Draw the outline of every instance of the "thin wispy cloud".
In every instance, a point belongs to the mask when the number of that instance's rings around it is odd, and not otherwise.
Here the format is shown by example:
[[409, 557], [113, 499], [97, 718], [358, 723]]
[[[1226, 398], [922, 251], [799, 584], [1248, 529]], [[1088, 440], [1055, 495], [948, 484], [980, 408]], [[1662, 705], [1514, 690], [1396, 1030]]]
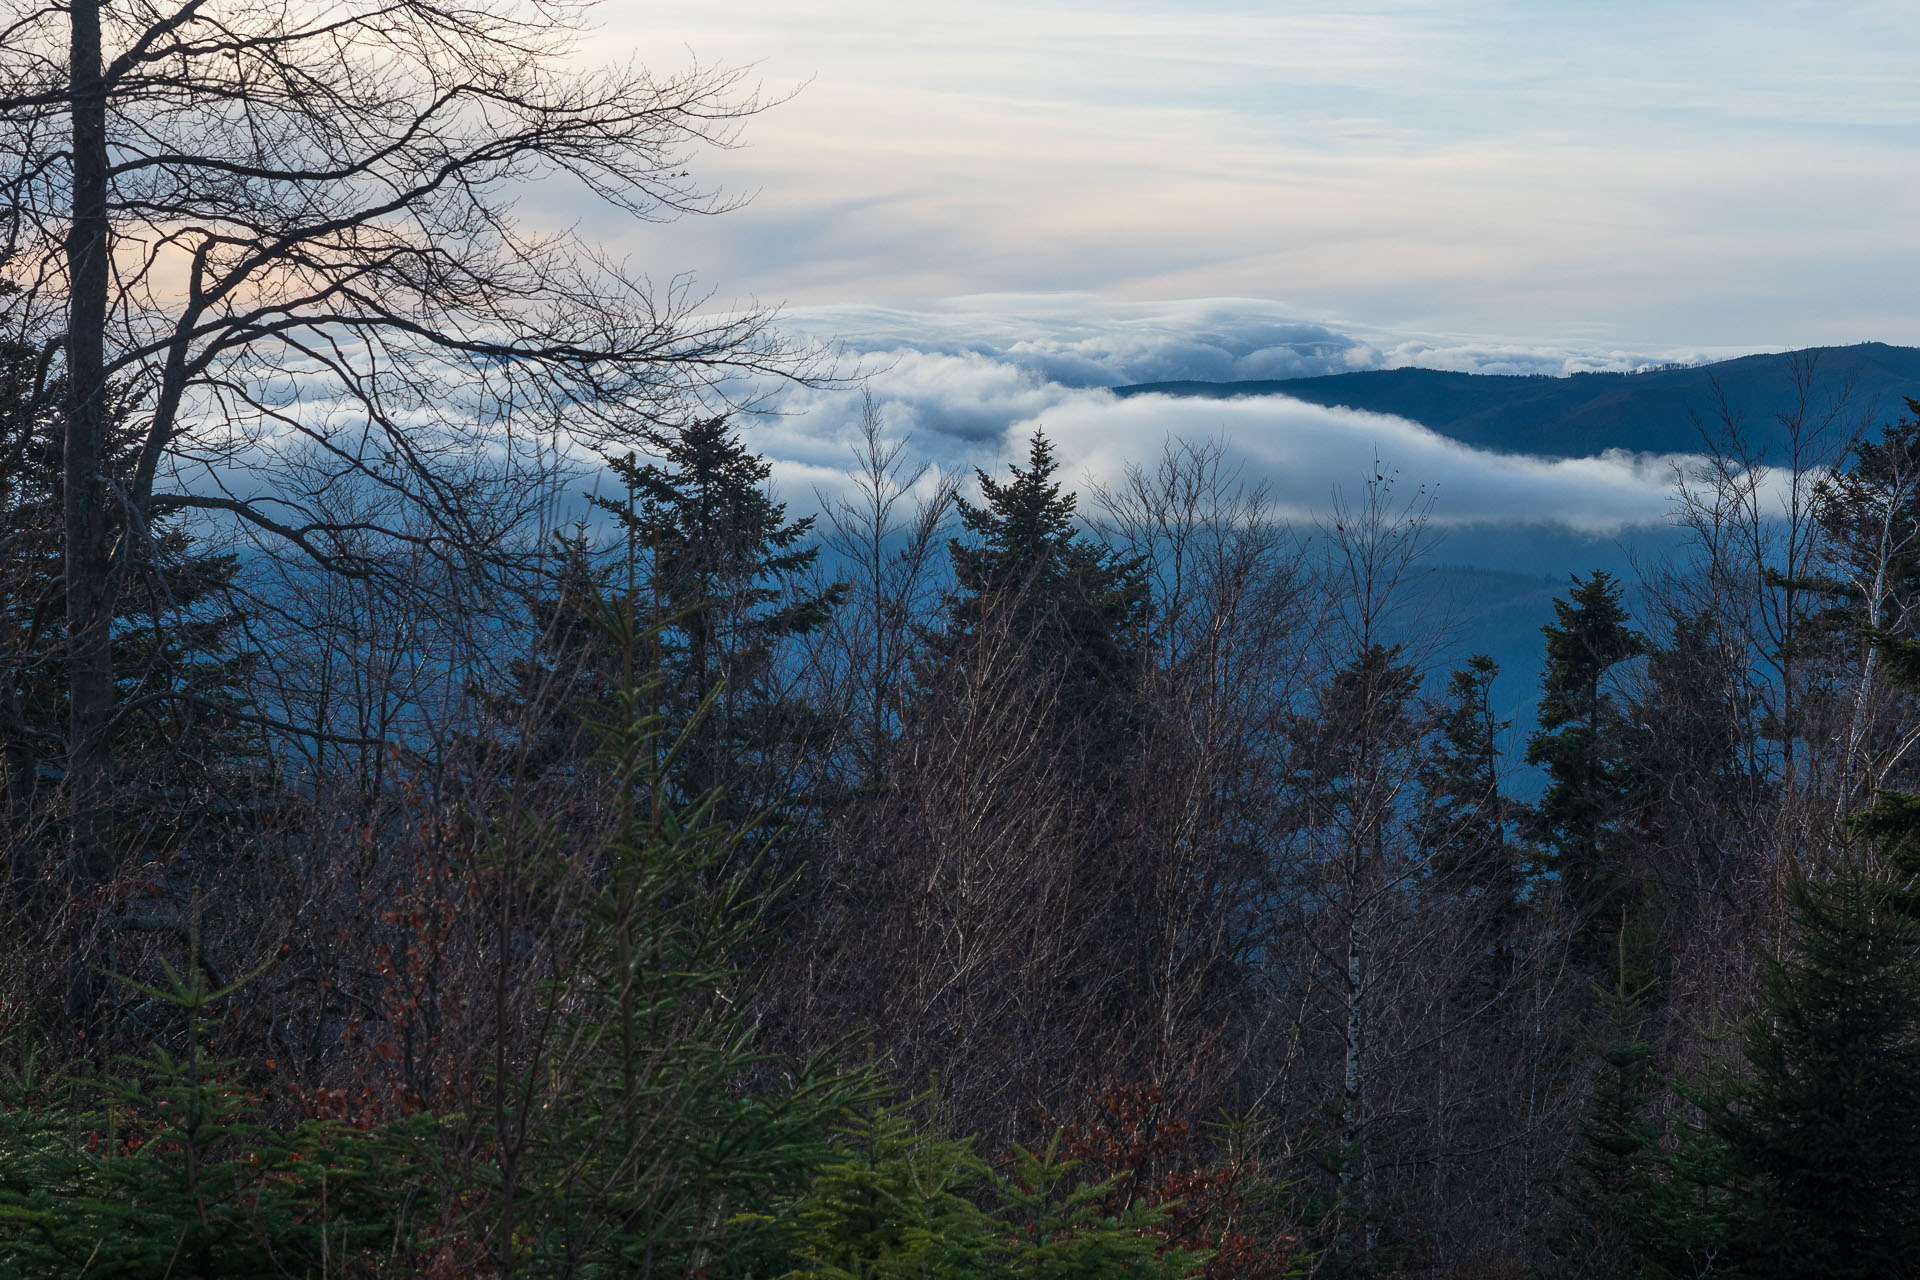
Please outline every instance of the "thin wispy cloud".
[[1117, 299], [1252, 295], [1393, 327], [1479, 330], [1564, 341], [1805, 345], [1863, 340], [1920, 341], [1920, 308], [1906, 284], [1920, 268], [1909, 227], [1920, 202], [1920, 91], [1909, 70], [1920, 49], [1920, 9], [1894, 4], [1701, 3], [1547, 7], [1517, 3], [1011, 3], [987, 0], [917, 8], [854, 0], [799, 7], [762, 0], [717, 0], [694, 8], [621, 7], [593, 46], [672, 66], [689, 56], [751, 66], [773, 92], [799, 87], [799, 96], [751, 123], [743, 149], [698, 160], [697, 169], [754, 200], [739, 214], [648, 231], [623, 241], [641, 263], [696, 270], [723, 295], [809, 303], [861, 299], [918, 305], [939, 297], [1020, 290], [1079, 291]]

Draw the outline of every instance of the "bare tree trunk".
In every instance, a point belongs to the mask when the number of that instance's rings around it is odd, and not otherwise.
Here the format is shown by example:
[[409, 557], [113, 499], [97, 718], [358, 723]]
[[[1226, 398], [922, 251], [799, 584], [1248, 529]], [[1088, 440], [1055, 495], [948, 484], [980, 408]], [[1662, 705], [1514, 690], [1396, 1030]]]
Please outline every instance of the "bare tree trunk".
[[105, 488], [101, 474], [107, 421], [104, 343], [110, 248], [106, 200], [107, 159], [105, 90], [101, 56], [100, 0], [74, 0], [70, 9], [73, 173], [72, 218], [66, 250], [71, 279], [67, 340], [68, 397], [63, 457], [69, 723], [66, 781], [72, 825], [72, 873], [78, 885], [97, 883], [111, 870], [99, 828], [110, 790], [110, 755], [106, 732], [113, 694], [110, 641], [112, 603], [108, 569]]
[[[1345, 1006], [1345, 1034], [1342, 1091], [1343, 1150], [1339, 1174], [1342, 1213], [1354, 1214], [1356, 1209], [1354, 1184], [1358, 1172], [1364, 1180], [1365, 1159], [1360, 1150], [1363, 1134], [1363, 1080], [1366, 1021], [1363, 1005], [1365, 990], [1365, 952], [1368, 941], [1362, 936], [1360, 912], [1356, 909], [1351, 912], [1348, 923], [1344, 1002]], [[1367, 1197], [1363, 1190], [1360, 1197], [1362, 1207]], [[1364, 1208], [1356, 1216], [1366, 1218]]]

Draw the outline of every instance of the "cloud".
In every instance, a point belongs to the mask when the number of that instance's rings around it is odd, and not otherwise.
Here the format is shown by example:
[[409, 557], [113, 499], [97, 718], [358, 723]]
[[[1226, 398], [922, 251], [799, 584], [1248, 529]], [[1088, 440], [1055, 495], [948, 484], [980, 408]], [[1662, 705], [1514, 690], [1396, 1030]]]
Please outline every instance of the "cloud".
[[[1306, 376], [1412, 365], [1483, 372], [1563, 374], [1583, 369], [1624, 369], [1717, 353], [1511, 343], [1467, 336], [1395, 333], [1297, 313], [1282, 303], [1242, 299], [1201, 299], [1153, 304], [1114, 304], [1080, 296], [1026, 295], [961, 299], [918, 310], [857, 307], [799, 309], [783, 318], [787, 328], [839, 351], [844, 372], [865, 374], [862, 388], [773, 387], [766, 412], [740, 418], [751, 447], [769, 459], [777, 490], [799, 512], [843, 486], [868, 394], [891, 438], [910, 437], [913, 456], [964, 475], [976, 467], [997, 471], [1041, 428], [1055, 440], [1069, 479], [1077, 485], [1117, 482], [1132, 464], [1152, 464], [1170, 439], [1218, 439], [1249, 480], [1265, 485], [1280, 513], [1310, 518], [1378, 473], [1392, 473], [1402, 495], [1429, 494], [1436, 524], [1460, 529], [1530, 523], [1593, 536], [1664, 523], [1679, 455], [1542, 459], [1473, 449], [1399, 417], [1324, 407], [1277, 395], [1218, 400], [1154, 394], [1119, 397], [1109, 388], [1137, 382]], [[293, 362], [261, 394], [282, 411], [348, 429], [364, 422], [364, 409], [312, 366]], [[473, 430], [483, 439], [496, 410], [468, 369], [453, 369], [441, 395], [401, 409], [422, 435]], [[516, 445], [548, 449], [539, 459], [598, 469], [590, 450], [543, 437]]]
[[1016, 439], [1041, 426], [1060, 443], [1062, 454], [1092, 479], [1109, 480], [1123, 473], [1128, 464], [1156, 456], [1166, 438], [1218, 437], [1246, 466], [1247, 474], [1267, 482], [1281, 513], [1299, 520], [1327, 510], [1338, 492], [1351, 496], [1375, 475], [1391, 479], [1402, 502], [1424, 494], [1433, 498], [1432, 518], [1438, 526], [1532, 523], [1556, 524], [1582, 533], [1612, 533], [1624, 527], [1662, 523], [1666, 520], [1675, 459], [1629, 455], [1614, 451], [1593, 458], [1548, 460], [1476, 450], [1397, 417], [1314, 405], [1280, 396], [1210, 402], [1155, 395], [1117, 398], [1105, 393], [1082, 393], [1039, 419], [1013, 425]]
[[786, 327], [882, 366], [885, 358], [905, 352], [941, 355], [981, 355], [1063, 385], [1084, 387], [1160, 381], [1278, 379], [1386, 368], [1421, 367], [1480, 373], [1562, 374], [1585, 371], [1630, 370], [1673, 361], [1700, 361], [1749, 352], [1751, 347], [1650, 346], [1635, 348], [1576, 341], [1522, 343], [1502, 338], [1383, 330], [1337, 318], [1312, 316], [1279, 300], [1212, 298], [1146, 303], [1113, 302], [1082, 294], [1004, 294], [955, 299], [917, 309], [849, 305], [792, 308], [783, 317]]
[[[1914, 156], [1920, 97], [1910, 70], [1920, 11], [1883, 0], [1845, 7], [1781, 0], [1540, 6], [1507, 1], [1249, 4], [1246, 0], [1067, 0], [1045, 4], [966, 0], [936, 8], [851, 0], [801, 6], [764, 0], [719, 0], [672, 10], [610, 5], [590, 53], [630, 49], [662, 68], [699, 57], [752, 68], [774, 95], [801, 86], [797, 96], [749, 123], [741, 149], [696, 157], [693, 171], [753, 200], [736, 215], [643, 230], [620, 242], [641, 262], [692, 268], [724, 289], [798, 300], [919, 300], [995, 289], [1074, 289], [1132, 298], [1250, 293], [1421, 324], [1561, 335], [1591, 324], [1631, 338], [1788, 343], [1916, 339], [1920, 316], [1907, 283], [1920, 256], [1906, 225], [1920, 189]], [[530, 192], [529, 209], [551, 195], [560, 226], [581, 217], [577, 195], [558, 187]]]
[[[1151, 463], [1169, 438], [1217, 438], [1288, 514], [1298, 517], [1325, 510], [1337, 489], [1351, 492], [1384, 464], [1407, 495], [1423, 487], [1435, 498], [1434, 520], [1452, 526], [1538, 522], [1590, 534], [1661, 524], [1667, 517], [1677, 456], [1647, 458], [1614, 452], [1590, 458], [1550, 460], [1475, 450], [1402, 418], [1313, 405], [1279, 395], [1216, 401], [1160, 395], [1116, 397], [1108, 386], [1151, 381], [1280, 378], [1416, 365], [1475, 372], [1564, 374], [1587, 369], [1623, 369], [1729, 353], [1519, 344], [1455, 336], [1395, 334], [1293, 314], [1281, 303], [1228, 299], [1125, 305], [1072, 296], [1017, 295], [954, 301], [924, 310], [855, 307], [799, 309], [785, 317], [789, 327], [834, 346], [859, 369], [890, 437], [911, 436], [915, 453], [950, 469], [999, 468], [1040, 427], [1056, 440], [1068, 474], [1079, 482], [1113, 482], [1133, 463]], [[844, 469], [863, 403], [859, 393], [797, 388], [777, 398], [779, 412], [750, 426], [750, 443], [771, 458], [783, 496], [803, 506]]]

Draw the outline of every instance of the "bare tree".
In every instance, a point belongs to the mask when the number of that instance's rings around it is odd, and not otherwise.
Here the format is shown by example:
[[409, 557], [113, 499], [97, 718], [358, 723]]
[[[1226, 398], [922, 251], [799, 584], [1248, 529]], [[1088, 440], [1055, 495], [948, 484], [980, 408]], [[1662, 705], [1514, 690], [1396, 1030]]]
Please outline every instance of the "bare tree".
[[1363, 1252], [1372, 1249], [1376, 1189], [1371, 1146], [1381, 1059], [1392, 1049], [1383, 1034], [1394, 969], [1409, 941], [1411, 886], [1420, 873], [1410, 830], [1405, 828], [1417, 781], [1419, 726], [1413, 713], [1418, 677], [1396, 643], [1385, 643], [1382, 629], [1394, 590], [1417, 554], [1418, 525], [1387, 510], [1385, 489], [1375, 481], [1360, 509], [1342, 508], [1336, 520], [1335, 578], [1346, 578], [1350, 633], [1351, 656], [1330, 673], [1302, 739], [1303, 829], [1311, 861], [1323, 871], [1324, 927], [1304, 934], [1322, 962], [1336, 971], [1337, 998], [1327, 1002], [1338, 1015], [1342, 1053], [1340, 1189], [1342, 1210], [1367, 1224], [1360, 1238]]
[[835, 688], [821, 691], [823, 700], [842, 709], [855, 755], [850, 768], [871, 783], [885, 776], [891, 741], [899, 728], [917, 642], [916, 627], [935, 610], [943, 536], [953, 511], [959, 477], [909, 459], [907, 439], [888, 440], [881, 416], [869, 393], [865, 399], [846, 496], [819, 495], [829, 529], [826, 543], [848, 573], [848, 600], [835, 615], [829, 637]]
[[1748, 694], [1758, 705], [1762, 732], [1771, 745], [1771, 758], [1760, 763], [1791, 795], [1807, 785], [1817, 765], [1807, 754], [1821, 745], [1809, 720], [1814, 702], [1810, 615], [1817, 603], [1826, 542], [1817, 518], [1818, 486], [1845, 455], [1856, 429], [1850, 386], [1823, 392], [1814, 358], [1798, 354], [1793, 358], [1794, 402], [1778, 416], [1778, 443], [1771, 449], [1755, 435], [1722, 392], [1714, 427], [1700, 426], [1707, 450], [1702, 461], [1677, 479], [1676, 521], [1690, 533], [1694, 546], [1694, 612], [1715, 615], [1746, 650], [1741, 666], [1751, 672]]
[[[697, 66], [666, 77], [633, 66], [575, 69], [586, 6], [562, 0], [487, 0], [451, 8], [412, 0], [139, 0], [125, 4], [10, 0], [0, 17], [0, 271], [19, 288], [38, 341], [60, 358], [65, 380], [65, 549], [70, 715], [67, 767], [74, 873], [85, 883], [108, 875], [113, 861], [97, 825], [110, 781], [107, 729], [115, 713], [110, 648], [116, 574], [152, 517], [184, 508], [234, 523], [277, 553], [304, 556], [333, 574], [378, 578], [400, 545], [456, 565], [491, 553], [530, 500], [516, 480], [539, 433], [556, 427], [602, 439], [644, 434], [648, 422], [747, 373], [807, 374], [808, 363], [774, 335], [762, 310], [702, 313], [703, 297], [680, 275], [658, 288], [578, 240], [515, 213], [530, 184], [643, 221], [724, 209], [728, 202], [690, 178], [685, 164], [696, 145], [725, 145], [762, 101], [737, 72]], [[110, 396], [129, 396], [140, 439], [130, 468], [104, 473]], [[330, 514], [324, 495], [348, 485], [376, 500], [353, 519]]]
[[[1141, 947], [1158, 1068], [1171, 1075], [1194, 1039], [1236, 1025], [1235, 1043], [1250, 1044], [1266, 1010], [1232, 975], [1247, 976], [1260, 946], [1262, 910], [1272, 887], [1271, 866], [1284, 839], [1276, 829], [1275, 764], [1284, 755], [1285, 713], [1304, 692], [1308, 667], [1297, 660], [1314, 595], [1301, 548], [1290, 530], [1273, 516], [1266, 487], [1245, 480], [1218, 440], [1168, 442], [1157, 464], [1130, 466], [1116, 486], [1094, 486], [1096, 522], [1106, 542], [1145, 565], [1154, 605], [1146, 667], [1140, 677], [1143, 726], [1131, 795], [1129, 858], [1146, 882]], [[1218, 1067], [1237, 1066], [1223, 1053]]]

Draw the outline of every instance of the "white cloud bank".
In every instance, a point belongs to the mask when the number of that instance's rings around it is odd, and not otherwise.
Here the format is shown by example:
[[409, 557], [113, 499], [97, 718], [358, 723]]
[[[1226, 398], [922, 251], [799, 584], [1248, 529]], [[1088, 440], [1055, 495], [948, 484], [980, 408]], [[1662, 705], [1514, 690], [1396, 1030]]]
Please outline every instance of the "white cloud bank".
[[[1471, 449], [1403, 418], [1313, 405], [1279, 395], [1217, 400], [1158, 395], [1114, 396], [1107, 386], [1150, 381], [1278, 378], [1411, 366], [1489, 373], [1566, 373], [1710, 358], [1727, 352], [1550, 347], [1468, 338], [1398, 335], [1290, 315], [1282, 304], [1220, 299], [1149, 305], [1105, 305], [1086, 298], [1028, 296], [965, 300], [923, 311], [847, 307], [805, 309], [788, 315], [788, 326], [836, 346], [859, 369], [892, 437], [911, 435], [914, 451], [945, 466], [998, 468], [1021, 453], [1031, 431], [1043, 427], [1057, 443], [1068, 474], [1076, 480], [1113, 481], [1132, 463], [1151, 463], [1169, 438], [1217, 438], [1287, 514], [1298, 516], [1324, 510], [1337, 489], [1351, 492], [1373, 474], [1376, 460], [1396, 472], [1404, 493], [1424, 485], [1435, 495], [1434, 519], [1443, 526], [1530, 523], [1599, 535], [1664, 522], [1669, 509], [1677, 455], [1543, 459]], [[804, 506], [816, 488], [837, 489], [863, 405], [859, 392], [798, 389], [779, 397], [781, 412], [750, 427], [752, 445], [774, 459], [776, 480], [787, 499]]]

